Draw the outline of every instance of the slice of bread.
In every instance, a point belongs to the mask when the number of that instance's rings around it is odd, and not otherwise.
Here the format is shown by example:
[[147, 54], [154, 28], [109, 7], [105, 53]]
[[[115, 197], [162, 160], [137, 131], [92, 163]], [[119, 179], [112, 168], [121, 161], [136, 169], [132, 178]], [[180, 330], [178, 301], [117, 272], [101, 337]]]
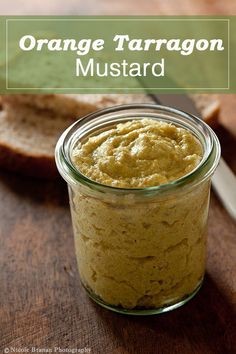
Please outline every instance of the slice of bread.
[[[121, 104], [142, 102], [143, 103], [152, 103], [151, 97], [143, 95], [118, 94], [104, 95], [39, 95], [10, 95], [2, 96], [2, 102], [3, 110], [0, 114], [0, 166], [13, 171], [17, 171], [25, 175], [48, 178], [54, 178], [59, 175], [56, 169], [54, 158], [54, 151], [56, 143], [61, 133], [76, 119], [95, 110], [106, 107]], [[215, 125], [216, 123], [220, 106], [218, 101], [210, 95], [191, 95], [191, 96], [207, 123]]]
[[[2, 104], [6, 103], [12, 105], [21, 104], [42, 110], [49, 110], [57, 115], [61, 115], [69, 117], [79, 118], [96, 110], [115, 105], [133, 103], [151, 103], [153, 102], [149, 96], [141, 94], [132, 95], [130, 94], [58, 94], [18, 94], [16, 95], [6, 95], [2, 96]], [[218, 120], [218, 115], [220, 108], [220, 103], [217, 95], [211, 94], [191, 94], [190, 96], [205, 121], [209, 124], [215, 126]]]
[[0, 114], [0, 165], [6, 169], [18, 172], [22, 174], [32, 176], [44, 178], [53, 178], [59, 175], [57, 171], [54, 159], [54, 150], [57, 141], [62, 132], [79, 117], [83, 116], [98, 109], [119, 104], [139, 102], [152, 102], [149, 97], [142, 95], [39, 95], [4, 95], [2, 99], [3, 110]]
[[42, 110], [48, 110], [58, 115], [73, 117], [75, 119], [81, 117], [94, 111], [100, 109], [116, 105], [132, 103], [153, 103], [149, 96], [142, 94], [134, 94], [136, 95], [128, 94], [18, 94], [16, 95], [6, 95], [2, 96], [3, 106], [5, 103], [10, 105], [21, 104]]
[[24, 106], [39, 110], [48, 111], [52, 114], [69, 117], [80, 117], [92, 112], [96, 110], [97, 108], [96, 104], [92, 102], [95, 99], [79, 99], [78, 95], [49, 94], [19, 94], [15, 95], [6, 95], [2, 96], [3, 105], [15, 106], [16, 105], [24, 105]]
[[18, 171], [22, 174], [31, 176], [53, 178], [57, 176], [57, 172], [54, 160], [54, 151], [56, 142], [62, 132], [72, 123], [72, 119], [37, 111], [27, 107], [14, 104], [14, 106], [4, 106], [5, 110], [0, 112], [0, 165], [9, 170]]
[[213, 94], [192, 94], [190, 96], [194, 103], [198, 111], [201, 113], [202, 117], [206, 123], [213, 127], [216, 127], [218, 123], [218, 119], [220, 108], [220, 102], [217, 95]]

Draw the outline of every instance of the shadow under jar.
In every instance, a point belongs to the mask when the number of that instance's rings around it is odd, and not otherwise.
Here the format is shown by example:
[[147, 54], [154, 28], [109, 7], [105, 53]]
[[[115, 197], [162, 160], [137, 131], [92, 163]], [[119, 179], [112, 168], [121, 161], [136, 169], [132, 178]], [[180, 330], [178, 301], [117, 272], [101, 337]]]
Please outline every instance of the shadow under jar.
[[[81, 281], [91, 298], [104, 307], [120, 313], [139, 315], [155, 314], [171, 310], [184, 304], [194, 296], [201, 286], [205, 271], [207, 224], [209, 204], [210, 180], [220, 159], [220, 146], [216, 136], [209, 126], [199, 119], [187, 113], [167, 107], [144, 104], [119, 106], [95, 112], [76, 122], [63, 133], [56, 146], [56, 161], [59, 172], [68, 184], [77, 259]], [[166, 122], [185, 129], [192, 133], [202, 145], [203, 156], [196, 168], [186, 175], [174, 181], [162, 185], [143, 188], [118, 188], [100, 184], [84, 176], [72, 162], [72, 153], [79, 142], [84, 142], [90, 137], [124, 122], [143, 119], [145, 118]]]

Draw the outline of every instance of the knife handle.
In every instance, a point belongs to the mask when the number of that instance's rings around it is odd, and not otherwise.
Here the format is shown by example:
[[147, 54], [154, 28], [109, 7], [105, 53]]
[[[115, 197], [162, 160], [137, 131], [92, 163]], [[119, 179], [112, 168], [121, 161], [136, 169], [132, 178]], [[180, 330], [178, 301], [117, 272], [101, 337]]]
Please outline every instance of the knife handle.
[[221, 158], [218, 166], [212, 179], [212, 182], [214, 190], [218, 196], [224, 206], [233, 219], [236, 221], [236, 177], [224, 160]]

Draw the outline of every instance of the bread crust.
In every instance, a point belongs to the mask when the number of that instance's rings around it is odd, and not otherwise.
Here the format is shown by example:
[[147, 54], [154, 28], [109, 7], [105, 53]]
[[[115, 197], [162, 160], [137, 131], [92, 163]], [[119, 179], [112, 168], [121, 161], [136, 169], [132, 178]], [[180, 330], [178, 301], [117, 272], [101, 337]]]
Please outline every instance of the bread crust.
[[7, 170], [20, 173], [19, 174], [35, 177], [50, 179], [54, 179], [60, 176], [57, 170], [55, 162], [53, 158], [49, 156], [45, 156], [27, 155], [17, 150], [12, 146], [0, 143], [0, 166]]
[[220, 102], [217, 95], [213, 94], [192, 94], [190, 96], [196, 106], [196, 107], [201, 114], [204, 121], [212, 127], [214, 128], [218, 125], [219, 121], [218, 120], [220, 108]]

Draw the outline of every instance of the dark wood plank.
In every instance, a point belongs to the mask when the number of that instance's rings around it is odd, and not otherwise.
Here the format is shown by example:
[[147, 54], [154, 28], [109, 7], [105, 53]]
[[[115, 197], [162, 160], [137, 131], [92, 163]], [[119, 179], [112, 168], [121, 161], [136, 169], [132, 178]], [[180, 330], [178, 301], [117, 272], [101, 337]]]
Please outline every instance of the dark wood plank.
[[48, 347], [59, 346], [63, 348], [82, 347], [90, 347], [94, 353], [233, 353], [236, 331], [234, 319], [235, 291], [235, 259], [234, 255], [236, 226], [213, 196], [210, 218], [208, 271], [203, 288], [191, 302], [182, 308], [168, 314], [146, 318], [133, 318], [114, 314], [100, 308], [89, 300], [80, 285], [76, 266], [70, 217], [67, 202], [67, 192], [63, 183], [53, 184], [1, 173], [0, 185], [1, 197], [0, 215], [1, 219], [0, 258], [0, 275], [1, 291], [0, 295], [1, 347], [10, 346], [28, 346]]
[[[132, 318], [113, 314], [94, 305], [87, 297], [80, 285], [75, 261], [73, 240], [66, 188], [63, 182], [54, 183], [24, 178], [2, 172], [0, 176], [0, 218], [1, 222], [0, 235], [0, 281], [1, 285], [0, 302], [1, 347], [10, 346], [32, 346], [90, 347], [94, 353], [232, 353], [235, 348], [236, 327], [234, 316], [236, 301], [236, 259], [235, 255], [236, 239], [236, 226], [213, 194], [211, 203], [209, 229], [209, 252], [207, 274], [203, 288], [193, 301], [182, 308], [165, 315], [147, 318]], [[222, 126], [217, 132], [222, 142], [224, 156], [236, 171], [235, 156], [229, 151], [235, 151], [236, 143], [234, 137]]]

